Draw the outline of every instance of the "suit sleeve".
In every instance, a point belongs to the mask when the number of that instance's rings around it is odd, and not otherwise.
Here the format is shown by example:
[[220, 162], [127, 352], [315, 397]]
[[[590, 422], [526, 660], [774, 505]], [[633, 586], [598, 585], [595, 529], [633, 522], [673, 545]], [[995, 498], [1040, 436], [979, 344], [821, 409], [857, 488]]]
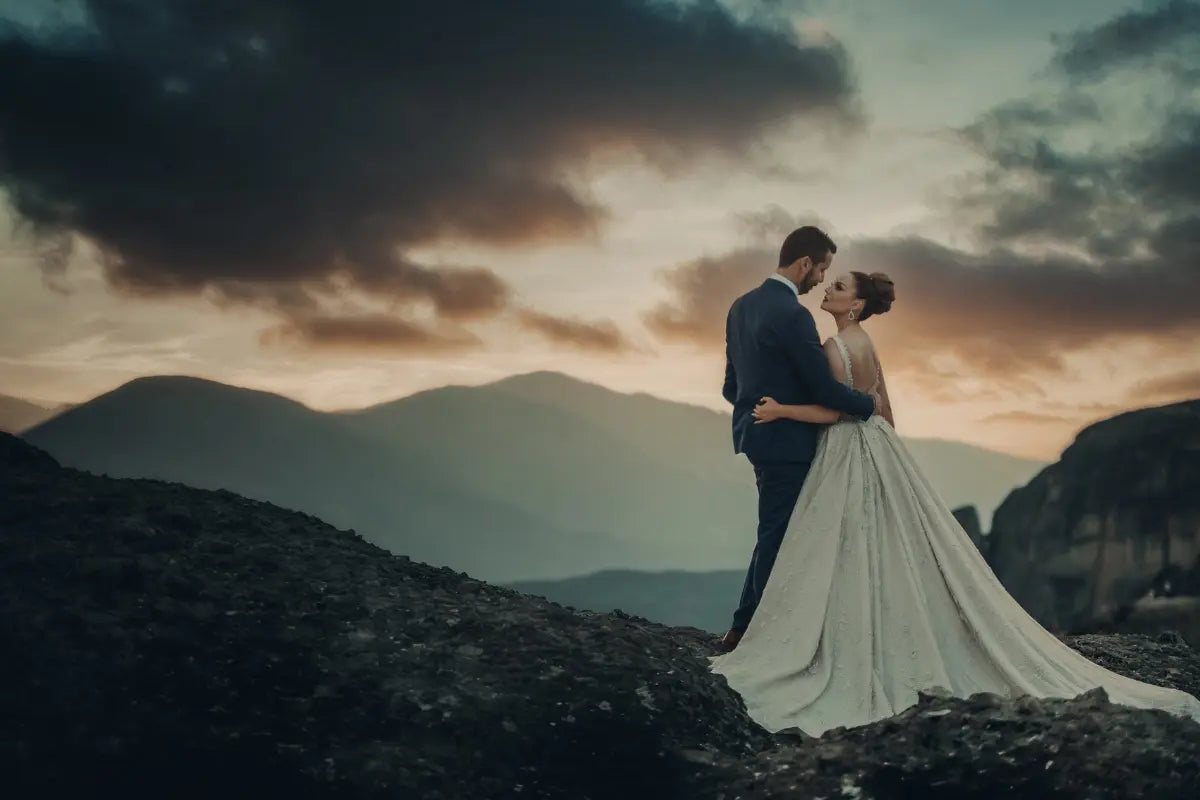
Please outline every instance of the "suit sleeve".
[[726, 330], [726, 358], [724, 382], [722, 389], [722, 395], [731, 405], [736, 403], [737, 393], [737, 378], [734, 366], [730, 357], [729, 336], [731, 310], [729, 315], [727, 315]]
[[806, 310], [798, 307], [795, 312], [784, 315], [779, 319], [778, 332], [781, 338], [780, 345], [790, 362], [812, 389], [816, 404], [864, 419], [869, 418], [874, 412], [874, 400], [870, 395], [848, 388], [834, 378], [811, 315]]

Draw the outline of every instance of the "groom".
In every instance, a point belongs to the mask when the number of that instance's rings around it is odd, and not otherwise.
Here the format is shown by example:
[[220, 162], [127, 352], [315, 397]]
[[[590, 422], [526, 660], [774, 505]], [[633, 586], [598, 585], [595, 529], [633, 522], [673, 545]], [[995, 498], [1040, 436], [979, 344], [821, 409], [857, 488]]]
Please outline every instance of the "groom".
[[879, 398], [846, 388], [833, 377], [811, 313], [799, 303], [799, 297], [823, 281], [837, 247], [827, 234], [813, 226], [803, 226], [789, 234], [781, 247], [777, 271], [760, 285], [737, 299], [728, 312], [726, 331], [726, 369], [722, 394], [733, 406], [733, 437], [735, 453], [744, 453], [753, 466], [759, 498], [757, 540], [731, 627], [720, 643], [722, 652], [733, 651], [747, 628], [762, 595], [815, 452], [820, 425], [783, 419], [757, 426], [751, 412], [760, 399], [768, 395], [782, 404], [817, 404], [865, 419], [878, 411]]

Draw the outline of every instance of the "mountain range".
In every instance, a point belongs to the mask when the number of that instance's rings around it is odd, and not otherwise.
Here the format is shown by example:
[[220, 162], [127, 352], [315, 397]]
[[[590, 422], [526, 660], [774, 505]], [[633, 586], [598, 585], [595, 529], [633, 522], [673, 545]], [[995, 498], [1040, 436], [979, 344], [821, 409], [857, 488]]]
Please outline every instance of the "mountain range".
[[701, 572], [675, 570], [655, 572], [639, 570], [604, 570], [586, 575], [555, 580], [520, 581], [509, 584], [509, 588], [577, 609], [599, 612], [620, 611], [665, 625], [697, 628], [714, 633], [722, 633], [727, 629], [742, 588], [745, 573], [744, 569]]
[[0, 394], [0, 432], [18, 434], [60, 413], [70, 406], [36, 401]]
[[[320, 412], [278, 395], [178, 375], [139, 378], [24, 431], [23, 437], [69, 466], [119, 477], [147, 477], [228, 490], [321, 517], [341, 527], [351, 528], [391, 551], [494, 581], [544, 580], [614, 569], [709, 571], [742, 569], [749, 552], [755, 514], [753, 479], [748, 465], [731, 451], [728, 415], [641, 394], [623, 394], [556, 373], [538, 372], [475, 387], [445, 387], [354, 411]], [[950, 506], [976, 504], [986, 519], [1007, 493], [1036, 474], [1045, 465], [955, 442], [914, 439], [905, 442]]]

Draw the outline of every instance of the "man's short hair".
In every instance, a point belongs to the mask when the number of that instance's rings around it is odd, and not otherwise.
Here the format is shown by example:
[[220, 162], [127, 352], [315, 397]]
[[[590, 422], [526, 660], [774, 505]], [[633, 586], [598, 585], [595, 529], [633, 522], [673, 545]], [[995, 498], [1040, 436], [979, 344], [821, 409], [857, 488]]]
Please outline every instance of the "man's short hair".
[[827, 234], [815, 226], [803, 226], [792, 231], [786, 238], [781, 246], [778, 267], [786, 267], [802, 257], [808, 256], [814, 263], [822, 263], [828, 254], [837, 252], [837, 246]]

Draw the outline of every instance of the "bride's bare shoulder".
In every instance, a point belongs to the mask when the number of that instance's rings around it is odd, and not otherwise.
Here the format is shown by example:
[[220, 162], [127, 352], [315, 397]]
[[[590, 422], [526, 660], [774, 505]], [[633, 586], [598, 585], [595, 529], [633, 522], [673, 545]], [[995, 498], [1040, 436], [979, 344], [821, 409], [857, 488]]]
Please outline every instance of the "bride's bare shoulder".
[[835, 337], [828, 337], [823, 344], [824, 349], [834, 377], [838, 382], [844, 382], [846, 377], [842, 356]]
[[850, 332], [854, 335], [846, 337], [846, 344], [853, 354], [865, 355], [873, 353], [875, 349], [871, 336], [860, 327]]

